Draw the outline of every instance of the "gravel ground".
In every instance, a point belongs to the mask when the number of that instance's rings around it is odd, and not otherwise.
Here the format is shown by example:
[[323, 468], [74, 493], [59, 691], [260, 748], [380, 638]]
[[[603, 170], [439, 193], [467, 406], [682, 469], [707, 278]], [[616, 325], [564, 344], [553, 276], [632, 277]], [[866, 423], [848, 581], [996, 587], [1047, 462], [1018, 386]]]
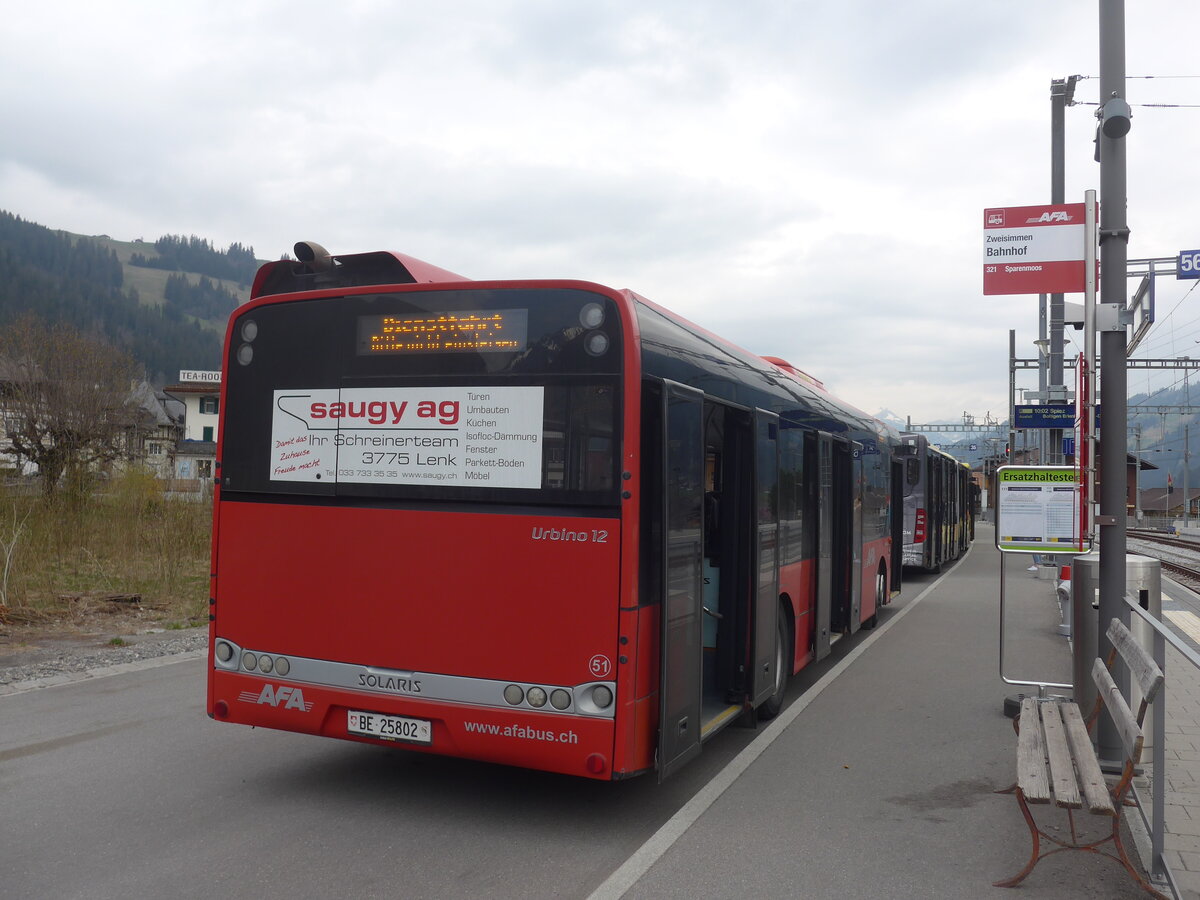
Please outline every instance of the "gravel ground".
[[102, 670], [181, 654], [203, 652], [207, 646], [208, 632], [206, 627], [121, 636], [126, 645], [116, 646], [85, 637], [61, 637], [45, 636], [25, 641], [17, 640], [0, 647], [0, 694], [77, 680], [97, 674]]

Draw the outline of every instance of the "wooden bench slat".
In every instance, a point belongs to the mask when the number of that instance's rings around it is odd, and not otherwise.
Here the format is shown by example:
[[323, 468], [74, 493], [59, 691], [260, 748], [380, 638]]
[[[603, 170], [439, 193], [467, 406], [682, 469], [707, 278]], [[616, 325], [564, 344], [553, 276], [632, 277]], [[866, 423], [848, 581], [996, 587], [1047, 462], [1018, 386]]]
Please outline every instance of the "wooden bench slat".
[[1111, 716], [1116, 729], [1122, 740], [1127, 757], [1136, 766], [1140, 761], [1143, 744], [1143, 736], [1142, 731], [1105, 665], [1104, 660], [1096, 659], [1093, 668], [1093, 677], [1098, 693]]
[[1068, 741], [1076, 762], [1079, 784], [1088, 809], [1094, 814], [1117, 814], [1108, 787], [1095, 755], [1090, 736], [1087, 731], [1080, 709], [1075, 703], [1065, 703], [1060, 707]]
[[1049, 782], [1046, 765], [1046, 757], [1042, 734], [1042, 729], [1036, 698], [1027, 697], [1022, 699], [1020, 713], [1017, 766], [1018, 774], [1017, 782], [1027, 801], [1033, 803], [1048, 803], [1050, 799]]
[[1062, 703], [1056, 700], [1039, 704], [1041, 713], [1055, 801], [1056, 805], [1073, 809], [1081, 807], [1082, 803], [1072, 760], [1060, 711]]
[[[1141, 887], [1160, 900], [1168, 899], [1143, 879], [1129, 858], [1118, 835], [1125, 804], [1136, 805], [1126, 799], [1144, 744], [1142, 726], [1148, 703], [1142, 702], [1135, 717], [1117, 687], [1110, 671], [1119, 653], [1148, 702], [1154, 699], [1163, 686], [1163, 673], [1134, 641], [1128, 630], [1115, 619], [1107, 632], [1114, 649], [1107, 661], [1097, 658], [1091, 673], [1097, 689], [1096, 712], [1105, 707], [1123, 741], [1125, 754], [1122, 775], [1110, 789], [1101, 770], [1088, 728], [1096, 719], [1085, 721], [1078, 705], [1066, 698], [1023, 698], [1018, 725], [1018, 780], [1015, 793], [1031, 835], [1031, 857], [1017, 876], [993, 883], [999, 887], [1014, 887], [1027, 877], [1042, 858], [1068, 848], [1106, 854], [1118, 860]], [[1035, 821], [1030, 803], [1048, 803], [1052, 796], [1057, 806], [1067, 808], [1071, 835], [1054, 836]], [[1074, 809], [1084, 807], [1090, 814], [1111, 816], [1112, 834], [1099, 840], [1076, 831]], [[1058, 846], [1042, 851], [1039, 836], [1045, 837]], [[1098, 845], [1113, 841], [1114, 853], [1097, 850]]]
[[1153, 701], [1163, 682], [1163, 673], [1146, 650], [1135, 639], [1129, 630], [1117, 618], [1113, 618], [1107, 631], [1108, 639], [1124, 660], [1132, 676], [1139, 685], [1145, 703], [1149, 704]]

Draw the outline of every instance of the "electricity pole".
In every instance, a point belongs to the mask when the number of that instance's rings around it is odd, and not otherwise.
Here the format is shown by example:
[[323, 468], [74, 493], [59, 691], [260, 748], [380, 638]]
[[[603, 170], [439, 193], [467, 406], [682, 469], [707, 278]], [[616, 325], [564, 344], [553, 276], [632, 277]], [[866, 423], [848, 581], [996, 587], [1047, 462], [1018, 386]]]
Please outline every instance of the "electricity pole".
[[[1126, 277], [1128, 253], [1126, 135], [1130, 128], [1130, 109], [1125, 99], [1125, 0], [1099, 0], [1100, 103], [1097, 139], [1101, 171], [1101, 211], [1099, 228], [1101, 269], [1100, 298], [1105, 314], [1097, 317], [1101, 330], [1101, 392], [1104, 414], [1101, 432], [1101, 478], [1099, 528], [1100, 546], [1099, 577], [1100, 584], [1098, 646], [1100, 656], [1106, 656], [1111, 646], [1105, 634], [1108, 622], [1115, 617], [1128, 626], [1131, 613], [1124, 603], [1127, 542], [1126, 497], [1127, 413], [1126, 331], [1122, 315], [1127, 301]], [[1121, 740], [1113, 725], [1103, 722], [1097, 740], [1101, 760], [1118, 760], [1122, 754]], [[1124, 694], [1128, 696], [1128, 673], [1124, 673]]]

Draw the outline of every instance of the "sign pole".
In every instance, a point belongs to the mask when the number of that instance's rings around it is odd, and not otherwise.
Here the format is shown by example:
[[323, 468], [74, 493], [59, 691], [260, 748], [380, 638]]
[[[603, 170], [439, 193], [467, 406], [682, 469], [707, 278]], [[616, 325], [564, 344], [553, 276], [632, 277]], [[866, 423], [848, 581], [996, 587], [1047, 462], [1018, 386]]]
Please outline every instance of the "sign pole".
[[[1051, 204], [1061, 204], [1065, 202], [1065, 108], [1073, 102], [1073, 93], [1080, 76], [1070, 76], [1064, 79], [1051, 81], [1052, 120], [1051, 135]], [[1049, 294], [1049, 389], [1055, 392], [1063, 392], [1064, 396], [1056, 401], [1067, 405], [1063, 374], [1064, 322], [1065, 296], [1061, 292]], [[1062, 444], [1063, 430], [1056, 429], [1049, 432], [1049, 459], [1043, 461], [1053, 465], [1063, 464]]]
[[1096, 317], [1096, 245], [1097, 217], [1096, 190], [1087, 190], [1085, 194], [1085, 292], [1084, 315], [1084, 393], [1082, 413], [1083, 432], [1081, 444], [1086, 444], [1085, 474], [1086, 518], [1081, 518], [1081, 527], [1091, 540], [1095, 539], [1094, 522], [1091, 507], [1096, 498], [1095, 462], [1096, 458], [1095, 423]]
[[1009, 330], [1009, 421], [1009, 438], [1006, 457], [1006, 462], [1011, 465], [1015, 459], [1015, 427], [1016, 409], [1015, 398], [1016, 394], [1015, 381], [1015, 330]]

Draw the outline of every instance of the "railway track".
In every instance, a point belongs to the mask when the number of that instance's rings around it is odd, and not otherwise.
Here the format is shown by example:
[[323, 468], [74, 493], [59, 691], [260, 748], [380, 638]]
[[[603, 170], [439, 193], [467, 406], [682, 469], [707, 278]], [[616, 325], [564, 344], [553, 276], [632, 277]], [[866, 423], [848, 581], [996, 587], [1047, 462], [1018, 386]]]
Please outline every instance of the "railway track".
[[1200, 591], [1200, 542], [1152, 531], [1137, 529], [1128, 529], [1127, 539], [1151, 545], [1150, 549], [1139, 551], [1146, 555], [1159, 559], [1162, 569], [1184, 585], [1196, 591]]

